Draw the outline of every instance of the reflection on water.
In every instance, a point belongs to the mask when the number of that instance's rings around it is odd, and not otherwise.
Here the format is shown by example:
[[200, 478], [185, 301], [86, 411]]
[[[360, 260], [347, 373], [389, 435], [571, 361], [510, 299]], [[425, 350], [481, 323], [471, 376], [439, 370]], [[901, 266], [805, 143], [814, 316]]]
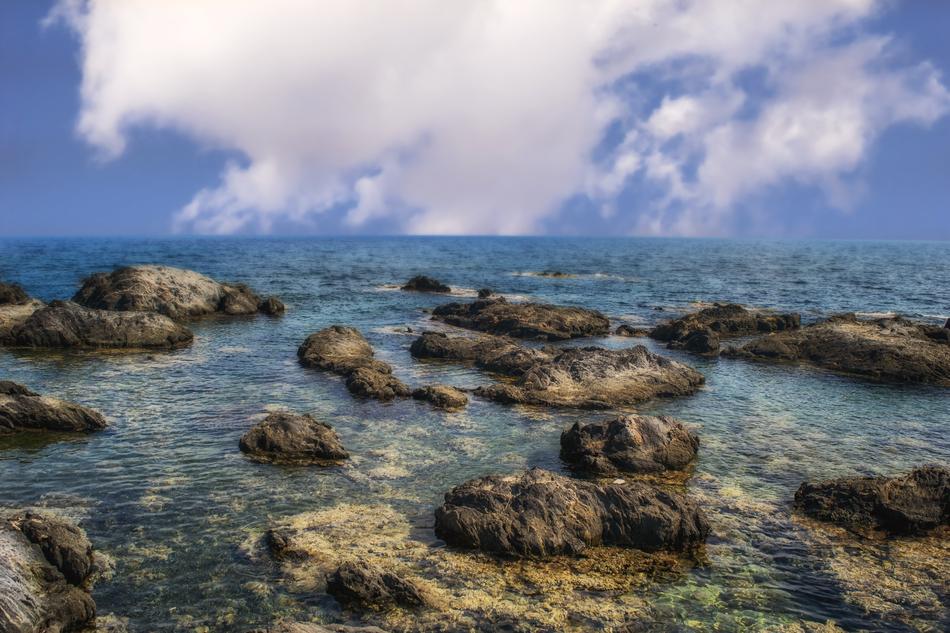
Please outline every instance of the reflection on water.
[[[84, 275], [127, 263], [158, 262], [194, 268], [224, 280], [241, 280], [287, 301], [286, 317], [197, 321], [193, 347], [166, 353], [130, 354], [0, 352], [0, 377], [100, 409], [112, 423], [108, 432], [56, 442], [35, 433], [0, 439], [0, 505], [39, 505], [78, 518], [115, 569], [94, 591], [100, 611], [128, 617], [131, 631], [244, 630], [283, 615], [306, 619], [359, 620], [320, 591], [321, 569], [332, 561], [318, 555], [295, 567], [273, 562], [258, 545], [267, 528], [292, 522], [322, 526], [309, 549], [335, 559], [345, 552], [378, 557], [422, 582], [445, 613], [370, 615], [364, 618], [403, 631], [416, 624], [520, 626], [548, 630], [698, 630], [944, 630], [948, 627], [947, 536], [907, 541], [860, 542], [836, 529], [800, 519], [791, 512], [790, 499], [802, 479], [866, 473], [894, 473], [924, 462], [947, 462], [950, 455], [950, 394], [938, 388], [881, 386], [808, 369], [693, 357], [661, 350], [702, 370], [708, 383], [696, 396], [644, 404], [642, 412], [671, 414], [696, 427], [703, 444], [688, 490], [707, 508], [714, 530], [700, 562], [609, 550], [545, 564], [503, 561], [443, 549], [432, 533], [432, 511], [448, 488], [474, 476], [538, 466], [564, 472], [558, 457], [560, 431], [574, 422], [608, 414], [511, 408], [474, 399], [466, 410], [448, 415], [411, 400], [385, 404], [351, 399], [339, 378], [299, 367], [294, 352], [306, 335], [333, 322], [359, 327], [408, 384], [439, 382], [472, 388], [488, 379], [470, 367], [413, 361], [408, 352], [413, 332], [432, 327], [425, 312], [447, 297], [377, 289], [425, 272], [463, 289], [489, 287], [507, 294], [599, 308], [616, 320], [650, 324], [693, 302], [728, 300], [801, 311], [809, 320], [829, 311], [899, 312], [939, 320], [950, 314], [943, 285], [950, 276], [950, 245], [930, 245], [621, 240], [351, 239], [346, 240], [0, 241], [0, 278], [19, 282], [43, 300], [70, 296]], [[256, 464], [237, 451], [238, 438], [266, 411], [284, 407], [311, 414], [335, 426], [353, 458], [343, 466], [324, 469]], [[558, 270], [575, 276], [555, 278], [513, 274], [523, 270]], [[620, 348], [650, 341], [608, 337], [597, 343]]]

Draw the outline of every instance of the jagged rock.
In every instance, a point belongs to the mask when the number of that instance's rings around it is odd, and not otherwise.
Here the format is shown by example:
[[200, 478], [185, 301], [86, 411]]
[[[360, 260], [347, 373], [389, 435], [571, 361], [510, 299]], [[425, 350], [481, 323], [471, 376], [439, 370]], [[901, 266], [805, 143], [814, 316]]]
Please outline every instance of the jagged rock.
[[867, 530], [881, 530], [893, 534], [919, 534], [941, 525], [950, 525], [950, 469], [940, 466], [917, 467], [908, 474], [894, 477], [861, 477], [803, 483], [795, 494], [795, 506], [807, 515], [820, 520], [839, 524], [852, 529]]
[[857, 375], [874, 380], [893, 382], [926, 383], [950, 386], [950, 339], [944, 341], [936, 335], [947, 330], [939, 327], [919, 324], [900, 317], [865, 320], [858, 319], [854, 314], [842, 314], [798, 330], [779, 332], [756, 339], [737, 349], [725, 350], [726, 355], [753, 360], [808, 363], [833, 371]]
[[713, 353], [719, 350], [719, 339], [793, 329], [800, 327], [800, 314], [780, 314], [758, 310], [751, 310], [736, 304], [718, 304], [661, 324], [650, 331], [649, 336], [657, 340], [667, 342], [669, 347], [675, 349], [683, 349], [700, 353]]
[[107, 425], [105, 418], [98, 412], [80, 405], [49, 397], [40, 396], [21, 385], [8, 381], [0, 381], [0, 435], [6, 432], [25, 431], [88, 432], [104, 429]]
[[264, 461], [298, 463], [312, 463], [323, 464], [347, 459], [348, 455], [335, 431], [328, 424], [315, 420], [312, 416], [281, 412], [270, 414], [262, 421], [242, 436], [239, 445], [242, 451]]
[[260, 301], [259, 308], [260, 312], [272, 316], [276, 316], [284, 314], [286, 309], [284, 303], [274, 296], [270, 296]]
[[407, 607], [416, 607], [425, 605], [426, 601], [419, 589], [414, 583], [390, 571], [382, 569], [365, 561], [346, 561], [327, 577], [327, 592], [344, 605], [353, 605], [378, 609], [390, 608], [394, 606]]
[[433, 385], [418, 388], [412, 391], [412, 396], [414, 399], [427, 401], [437, 408], [451, 411], [463, 408], [468, 404], [468, 398], [465, 393], [460, 390], [453, 387], [441, 385]]
[[26, 303], [31, 300], [28, 294], [17, 284], [11, 284], [0, 282], [0, 305], [14, 305]]
[[194, 271], [159, 265], [143, 265], [119, 268], [109, 273], [97, 273], [87, 278], [73, 298], [75, 302], [87, 307], [106, 310], [158, 312], [174, 319], [183, 319], [215, 313], [234, 315], [252, 314], [272, 308], [245, 284], [223, 284]]
[[0, 340], [0, 344], [13, 347], [54, 348], [121, 348], [134, 349], [157, 348], [175, 348], [191, 344], [194, 335], [185, 327], [162, 315], [151, 312], [117, 312], [86, 308], [72, 302], [55, 301], [29, 315], [23, 322], [15, 326]]
[[431, 277], [423, 275], [417, 275], [410, 279], [406, 284], [401, 287], [402, 290], [410, 291], [438, 293], [448, 293], [452, 291], [450, 287]]
[[257, 629], [249, 633], [388, 633], [384, 630], [374, 626], [353, 626], [334, 624], [322, 624], [288, 621], [282, 621], [274, 624], [265, 629]]
[[433, 312], [433, 318], [455, 326], [498, 335], [506, 335], [519, 338], [555, 341], [578, 337], [606, 335], [609, 331], [609, 320], [601, 313], [587, 309], [535, 303], [510, 303], [503, 297], [490, 297], [469, 303], [451, 303], [437, 307]]
[[508, 338], [484, 335], [476, 337], [450, 337], [442, 333], [426, 332], [413, 342], [410, 348], [412, 356], [418, 358], [470, 362], [483, 369], [498, 373], [519, 376], [537, 363], [553, 359], [554, 354], [547, 351], [526, 347]]
[[696, 456], [699, 445], [699, 438], [679, 421], [667, 416], [660, 417], [631, 415], [593, 423], [581, 426], [578, 422], [561, 434], [561, 457], [578, 469], [601, 475], [613, 475], [619, 472], [647, 473], [685, 468]]
[[449, 544], [499, 554], [533, 557], [581, 553], [589, 547], [604, 545], [627, 547], [649, 551], [690, 549], [701, 544], [709, 533], [709, 525], [702, 511], [685, 497], [642, 482], [601, 484], [571, 479], [542, 469], [533, 469], [518, 475], [491, 475], [466, 482], [445, 494], [445, 503], [436, 510], [436, 534]]
[[636, 328], [627, 324], [622, 324], [616, 328], [614, 335], [628, 337], [644, 337], [649, 335], [649, 330], [642, 328]]

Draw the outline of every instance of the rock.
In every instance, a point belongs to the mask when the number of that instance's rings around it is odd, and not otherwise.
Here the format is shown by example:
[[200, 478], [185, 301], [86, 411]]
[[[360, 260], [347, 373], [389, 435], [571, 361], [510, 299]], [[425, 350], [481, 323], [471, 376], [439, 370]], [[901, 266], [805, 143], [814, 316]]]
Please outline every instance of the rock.
[[719, 350], [719, 339], [793, 329], [800, 327], [800, 314], [780, 314], [758, 310], [751, 310], [736, 304], [718, 304], [661, 324], [650, 331], [649, 336], [657, 340], [668, 342], [668, 347], [703, 353], [713, 353]]
[[692, 352], [703, 354], [713, 354], [718, 352], [720, 347], [720, 338], [716, 332], [709, 328], [705, 328], [702, 330], [690, 333], [684, 340], [674, 343], [672, 342], [668, 345], [673, 348], [680, 348]]
[[532, 469], [519, 475], [491, 475], [466, 482], [445, 495], [445, 503], [436, 510], [436, 534], [449, 544], [499, 554], [528, 557], [542, 557], [562, 554], [577, 555], [591, 547], [606, 545], [635, 548], [647, 551], [669, 550], [682, 551], [700, 545], [708, 535], [709, 525], [702, 511], [684, 496], [641, 482], [601, 484], [571, 479], [542, 469]]
[[806, 363], [834, 371], [886, 382], [924, 383], [950, 386], [950, 341], [941, 341], [931, 335], [942, 328], [915, 323], [900, 317], [862, 320], [851, 314], [843, 314], [798, 330], [779, 332], [756, 339], [737, 349], [725, 350], [726, 355], [753, 360]]
[[451, 411], [464, 408], [468, 403], [468, 398], [465, 393], [460, 390], [453, 387], [441, 385], [419, 387], [411, 392], [414, 399], [427, 401], [437, 408]]
[[394, 573], [380, 568], [364, 560], [344, 562], [332, 573], [327, 576], [327, 592], [345, 606], [352, 605], [377, 609], [387, 609], [395, 606], [406, 607], [417, 607], [426, 604], [425, 599], [416, 585]]
[[603, 314], [592, 310], [535, 303], [510, 303], [503, 297], [490, 297], [469, 303], [452, 303], [440, 306], [433, 310], [433, 318], [455, 326], [500, 335], [506, 335], [518, 338], [554, 341], [580, 337], [606, 335], [609, 331], [609, 320]]
[[940, 466], [917, 467], [908, 474], [894, 477], [861, 477], [802, 483], [795, 495], [795, 506], [805, 514], [819, 520], [839, 524], [850, 529], [867, 530], [880, 530], [892, 534], [919, 534], [941, 525], [950, 525], [950, 469]]
[[442, 333], [426, 332], [413, 342], [410, 348], [411, 355], [415, 358], [470, 362], [483, 369], [501, 374], [519, 376], [539, 362], [552, 360], [554, 355], [548, 352], [527, 347], [507, 338], [485, 335], [477, 337], [450, 337]]
[[539, 272], [536, 276], [540, 277], [551, 278], [570, 278], [575, 276], [573, 274], [565, 273], [561, 271], [551, 270]]
[[950, 329], [950, 319], [949, 317], [944, 326], [945, 329]]
[[27, 321], [32, 314], [46, 305], [39, 300], [27, 298], [27, 300], [23, 302], [0, 303], [0, 343], [9, 336], [13, 329]]
[[265, 629], [258, 629], [249, 633], [387, 633], [386, 631], [374, 626], [353, 626], [334, 624], [319, 624], [308, 622], [281, 621], [272, 625]]
[[649, 330], [642, 328], [636, 328], [627, 324], [622, 324], [616, 328], [614, 335], [628, 337], [644, 337], [649, 335]]
[[400, 288], [406, 291], [441, 293], [447, 293], [451, 292], [451, 288], [435, 279], [424, 275], [416, 275]]
[[259, 311], [270, 316], [276, 316], [284, 314], [286, 309], [284, 304], [277, 297], [271, 296], [261, 300], [259, 307]]
[[498, 402], [585, 408], [608, 408], [636, 403], [654, 398], [687, 395], [696, 391], [704, 382], [703, 375], [691, 367], [651, 353], [643, 345], [626, 349], [614, 350], [592, 347], [565, 349], [550, 360], [536, 363], [521, 375], [514, 384], [500, 384], [476, 388], [475, 394]]
[[14, 518], [13, 521], [30, 542], [39, 546], [47, 560], [59, 570], [70, 584], [79, 585], [89, 576], [93, 568], [92, 546], [82, 530], [67, 521], [30, 512], [26, 512]]
[[699, 445], [699, 438], [679, 421], [667, 416], [661, 417], [632, 415], [584, 425], [577, 423], [561, 434], [561, 457], [576, 468], [600, 475], [613, 475], [619, 472], [646, 473], [684, 469], [696, 456]]
[[98, 412], [80, 405], [54, 398], [41, 396], [18, 384], [8, 381], [0, 381], [0, 434], [19, 431], [89, 432], [104, 429], [107, 425], [106, 419]]
[[485, 299], [491, 297], [495, 295], [494, 291], [488, 288], [482, 288], [477, 291], [477, 295], [478, 299]]
[[0, 282], [0, 305], [14, 305], [27, 303], [31, 299], [19, 284], [11, 284]]
[[242, 451], [260, 459], [275, 462], [326, 464], [343, 460], [349, 457], [338, 436], [330, 425], [316, 420], [309, 415], [302, 415], [280, 412], [270, 414], [241, 438], [239, 445]]
[[75, 302], [90, 308], [118, 311], [134, 311], [157, 312], [174, 319], [183, 319], [215, 313], [234, 315], [254, 314], [259, 310], [263, 311], [272, 308], [247, 286], [243, 284], [223, 284], [197, 272], [168, 266], [143, 265], [119, 268], [109, 273], [98, 273], [88, 277], [73, 298]]
[[28, 316], [25, 321], [15, 326], [0, 340], [0, 344], [12, 347], [55, 348], [123, 348], [127, 349], [176, 348], [191, 344], [194, 335], [185, 327], [160, 314], [145, 312], [115, 312], [85, 308], [73, 302], [54, 301], [47, 306], [37, 310]]
[[346, 387], [353, 395], [372, 398], [382, 401], [389, 401], [399, 397], [408, 397], [412, 393], [408, 387], [390, 373], [391, 369], [387, 367], [388, 371], [381, 371], [372, 366], [359, 367], [351, 372], [346, 376]]

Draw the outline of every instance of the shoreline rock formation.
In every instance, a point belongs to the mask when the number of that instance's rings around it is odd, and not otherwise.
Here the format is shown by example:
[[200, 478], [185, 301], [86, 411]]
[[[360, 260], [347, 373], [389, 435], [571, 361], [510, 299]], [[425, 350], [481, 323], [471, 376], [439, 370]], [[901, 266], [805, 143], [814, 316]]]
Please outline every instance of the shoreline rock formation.
[[589, 309], [534, 303], [511, 303], [501, 296], [491, 296], [469, 303], [449, 303], [433, 309], [433, 318], [455, 326], [497, 335], [505, 335], [517, 338], [556, 341], [579, 337], [600, 336], [609, 334], [609, 319], [599, 312]]
[[447, 293], [451, 292], [451, 288], [447, 285], [434, 278], [424, 275], [418, 275], [411, 278], [406, 284], [401, 287], [401, 290], [410, 291], [432, 293]]
[[383, 610], [395, 607], [411, 608], [424, 606], [427, 601], [415, 583], [402, 577], [395, 573], [362, 560], [344, 562], [326, 578], [327, 590], [341, 605]]
[[55, 398], [42, 396], [19, 384], [9, 381], [0, 381], [0, 435], [20, 431], [44, 431], [85, 433], [105, 429], [108, 421], [99, 412], [83, 406]]
[[650, 330], [649, 337], [667, 343], [667, 348], [710, 354], [719, 352], [720, 339], [796, 329], [800, 327], [800, 314], [781, 314], [759, 310], [752, 310], [737, 304], [718, 304], [661, 324]]
[[338, 436], [330, 425], [316, 420], [308, 414], [302, 415], [284, 412], [276, 412], [270, 414], [241, 437], [239, 444], [240, 450], [258, 460], [279, 463], [310, 464], [326, 465], [335, 464], [349, 457]]

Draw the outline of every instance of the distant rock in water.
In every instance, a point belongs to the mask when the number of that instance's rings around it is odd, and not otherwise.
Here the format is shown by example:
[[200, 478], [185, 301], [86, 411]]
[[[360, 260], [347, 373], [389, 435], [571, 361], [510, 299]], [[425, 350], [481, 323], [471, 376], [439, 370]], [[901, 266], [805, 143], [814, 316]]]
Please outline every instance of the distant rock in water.
[[514, 476], [492, 475], [475, 479], [458, 486], [445, 495], [445, 503], [436, 510], [435, 534], [451, 545], [498, 554], [528, 557], [580, 554], [588, 548], [605, 545], [635, 548], [650, 552], [662, 550], [684, 551], [702, 544], [709, 532], [709, 524], [702, 511], [685, 497], [642, 482], [631, 482], [604, 484], [573, 479], [537, 468]]
[[616, 328], [614, 335], [626, 337], [644, 337], [649, 335], [649, 330], [642, 328], [636, 328], [627, 324], [622, 324]]
[[450, 287], [431, 277], [423, 275], [417, 275], [410, 279], [406, 284], [401, 287], [402, 290], [409, 291], [437, 293], [448, 293], [452, 291]]
[[534, 303], [510, 303], [503, 297], [490, 297], [469, 303], [451, 303], [437, 307], [433, 312], [433, 318], [455, 326], [498, 335], [506, 335], [518, 338], [554, 341], [580, 337], [605, 335], [609, 333], [609, 319], [599, 312], [589, 309]]
[[437, 408], [445, 410], [452, 411], [464, 408], [468, 403], [468, 398], [465, 393], [460, 390], [453, 387], [442, 385], [432, 385], [418, 388], [412, 391], [412, 396], [414, 399], [427, 401]]
[[275, 462], [325, 464], [338, 462], [349, 457], [338, 436], [330, 425], [316, 420], [312, 416], [281, 412], [271, 413], [242, 437], [239, 444], [241, 450], [260, 460]]
[[88, 277], [73, 298], [75, 302], [87, 307], [108, 310], [157, 312], [174, 319], [183, 319], [216, 313], [231, 315], [242, 315], [253, 314], [259, 311], [274, 315], [279, 303], [281, 313], [283, 305], [276, 298], [262, 299], [244, 284], [223, 284], [194, 271], [159, 265], [144, 265], [119, 268], [110, 273], [98, 273]]
[[808, 516], [854, 529], [865, 530], [881, 530], [891, 534], [919, 534], [942, 525], [950, 525], [950, 469], [942, 466], [924, 466], [898, 477], [861, 477], [803, 483], [795, 494], [795, 506]]
[[11, 284], [0, 282], [0, 305], [14, 305], [26, 303], [30, 300], [30, 296], [17, 284]]
[[397, 606], [413, 608], [425, 605], [426, 601], [419, 589], [414, 583], [394, 573], [362, 560], [344, 562], [333, 572], [327, 576], [327, 592], [345, 606], [351, 605], [381, 610]]
[[194, 336], [189, 329], [165, 316], [152, 312], [118, 312], [86, 308], [72, 302], [55, 301], [46, 306], [33, 312], [22, 322], [14, 326], [0, 338], [0, 344], [13, 347], [54, 348], [124, 348], [128, 349], [175, 348], [190, 344]]
[[[477, 295], [478, 299], [485, 299], [491, 297], [495, 295], [494, 291], [488, 288], [482, 288], [477, 291]], [[950, 323], [950, 321], [947, 322]]]
[[950, 386], [950, 330], [936, 326], [919, 324], [900, 317], [865, 320], [858, 319], [854, 314], [843, 314], [798, 330], [780, 332], [756, 339], [737, 349], [726, 349], [725, 355], [753, 360], [779, 362], [803, 362], [834, 371], [886, 382], [923, 383]]
[[581, 426], [578, 422], [561, 434], [561, 455], [564, 460], [580, 470], [600, 475], [614, 475], [621, 472], [646, 473], [683, 469], [695, 459], [699, 445], [699, 438], [679, 421], [667, 416], [660, 417], [631, 415], [593, 423]]
[[650, 331], [649, 337], [669, 343], [667, 347], [701, 353], [718, 353], [721, 338], [728, 338], [800, 328], [800, 314], [780, 314], [758, 310], [752, 310], [736, 304], [715, 304], [715, 305], [661, 324]]
[[97, 411], [80, 405], [50, 397], [41, 396], [25, 387], [10, 381], [0, 381], [0, 434], [21, 431], [90, 432], [104, 429], [107, 425], [106, 419]]
[[555, 357], [553, 353], [524, 346], [509, 338], [485, 335], [474, 337], [450, 337], [443, 333], [426, 332], [414, 341], [410, 348], [411, 355], [416, 358], [462, 362], [470, 362], [482, 369], [502, 374], [517, 376], [522, 374], [538, 362], [549, 361]]

